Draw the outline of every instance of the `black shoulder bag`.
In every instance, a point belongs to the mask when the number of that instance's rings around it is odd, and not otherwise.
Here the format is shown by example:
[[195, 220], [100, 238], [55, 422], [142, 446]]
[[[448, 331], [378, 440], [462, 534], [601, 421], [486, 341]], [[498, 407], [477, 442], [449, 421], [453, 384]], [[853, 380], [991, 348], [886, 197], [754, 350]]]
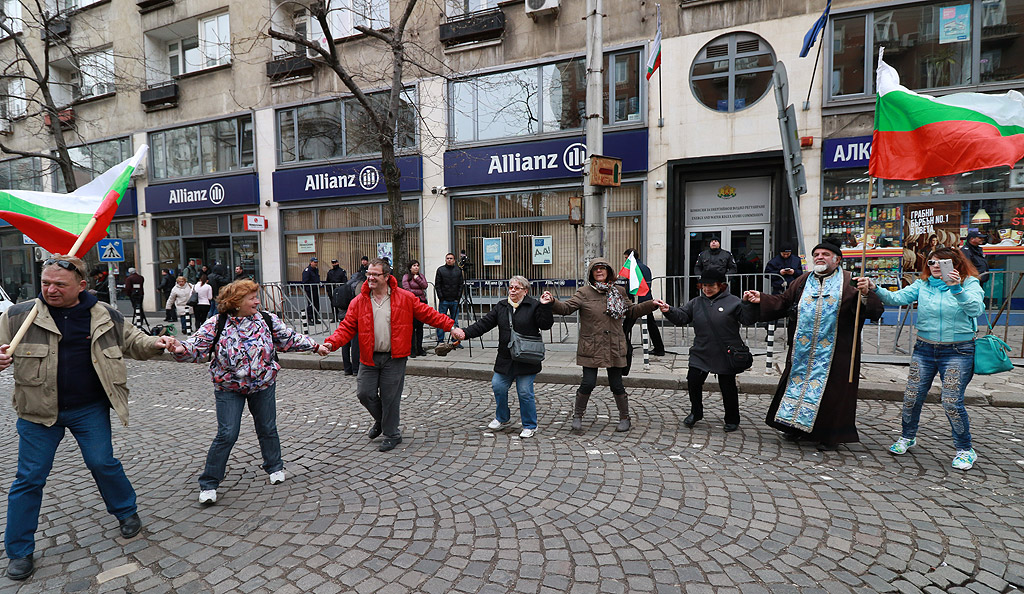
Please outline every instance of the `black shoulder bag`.
[[513, 323], [514, 309], [510, 307], [509, 317], [510, 335], [511, 337], [508, 345], [513, 361], [525, 363], [539, 363], [543, 361], [545, 357], [545, 346], [542, 338], [520, 334], [514, 330]]

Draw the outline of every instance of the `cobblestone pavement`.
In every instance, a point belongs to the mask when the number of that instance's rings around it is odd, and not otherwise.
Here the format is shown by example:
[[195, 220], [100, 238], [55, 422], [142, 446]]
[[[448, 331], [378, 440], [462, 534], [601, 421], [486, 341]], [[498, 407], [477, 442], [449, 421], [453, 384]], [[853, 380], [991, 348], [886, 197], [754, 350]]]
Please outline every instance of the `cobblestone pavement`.
[[[949, 428], [939, 406], [926, 407], [918, 446], [899, 459], [884, 450], [898, 433], [896, 403], [867, 401], [859, 407], [862, 444], [823, 454], [811, 445], [784, 443], [762, 423], [767, 397], [742, 396], [743, 423], [739, 432], [723, 434], [720, 398], [708, 397], [706, 419], [691, 430], [683, 427], [685, 394], [661, 390], [633, 391], [634, 429], [626, 434], [613, 433], [614, 404], [606, 390], [594, 394], [582, 436], [571, 435], [567, 422], [573, 387], [538, 384], [539, 434], [520, 441], [517, 427], [493, 433], [484, 429], [493, 412], [488, 381], [409, 377], [403, 407], [405, 441], [395, 451], [381, 454], [364, 436], [370, 419], [354, 399], [354, 378], [330, 371], [283, 370], [278, 387], [278, 420], [289, 478], [281, 485], [269, 486], [248, 413], [216, 506], [200, 508], [196, 479], [215, 431], [211, 385], [204, 367], [163, 362], [129, 364], [133, 400], [131, 428], [115, 428], [115, 448], [138, 492], [144, 531], [130, 541], [120, 539], [70, 436], [62, 443], [44, 501], [36, 554], [37, 572], [23, 584], [0, 578], [0, 592], [241, 592], [245, 593], [562, 592], [1009, 592], [1024, 586], [1024, 408], [970, 407], [979, 460], [967, 473], [952, 471]], [[0, 409], [0, 487], [6, 492], [14, 476], [17, 443], [12, 410]], [[11, 389], [10, 374], [1, 375], [0, 387]]]

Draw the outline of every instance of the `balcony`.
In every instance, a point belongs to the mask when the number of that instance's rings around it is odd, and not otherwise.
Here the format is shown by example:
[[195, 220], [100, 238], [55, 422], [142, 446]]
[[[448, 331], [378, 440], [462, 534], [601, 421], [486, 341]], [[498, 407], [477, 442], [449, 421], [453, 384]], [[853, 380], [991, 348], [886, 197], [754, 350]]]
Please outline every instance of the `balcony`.
[[51, 44], [54, 43], [59, 39], [67, 38], [70, 34], [70, 24], [67, 18], [55, 17], [49, 21], [43, 34], [43, 39]]
[[[73, 127], [75, 120], [75, 114], [73, 108], [67, 108], [58, 112], [58, 119], [62, 129], [69, 129]], [[52, 120], [49, 113], [45, 113], [43, 117], [44, 124], [48, 129], [51, 125]]]
[[175, 4], [173, 0], [137, 0], [137, 7], [140, 13], [144, 13]]
[[179, 98], [179, 91], [177, 82], [172, 80], [151, 85], [147, 89], [142, 91], [140, 98], [143, 105], [148, 109], [164, 106], [176, 106]]
[[290, 53], [274, 57], [274, 59], [266, 64], [266, 71], [269, 78], [276, 81], [282, 79], [312, 74], [315, 67], [313, 62], [303, 53]]
[[440, 38], [446, 45], [450, 45], [492, 39], [500, 37], [505, 29], [506, 19], [501, 9], [492, 9], [481, 11], [450, 17], [440, 27]]

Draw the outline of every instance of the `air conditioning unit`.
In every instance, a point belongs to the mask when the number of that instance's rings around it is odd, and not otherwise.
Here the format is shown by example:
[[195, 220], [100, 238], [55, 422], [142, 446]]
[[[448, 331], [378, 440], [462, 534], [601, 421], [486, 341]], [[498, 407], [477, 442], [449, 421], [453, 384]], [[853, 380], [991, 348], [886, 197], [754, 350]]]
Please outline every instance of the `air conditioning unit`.
[[525, 11], [527, 15], [534, 19], [540, 16], [548, 14], [557, 14], [560, 7], [560, 0], [525, 0]]

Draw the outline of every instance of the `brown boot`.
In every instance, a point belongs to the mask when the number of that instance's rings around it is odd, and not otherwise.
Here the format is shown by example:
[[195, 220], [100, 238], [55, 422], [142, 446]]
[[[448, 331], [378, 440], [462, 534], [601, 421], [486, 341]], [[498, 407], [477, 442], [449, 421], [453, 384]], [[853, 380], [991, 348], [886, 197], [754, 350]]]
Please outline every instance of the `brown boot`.
[[628, 431], [631, 427], [628, 403], [628, 394], [622, 394], [620, 395], [614, 395], [615, 402], [619, 413], [619, 422], [615, 430], [617, 432], [623, 432]]
[[571, 422], [571, 430], [577, 432], [582, 431], [582, 418], [586, 410], [587, 405], [589, 401], [590, 395], [577, 391], [575, 399], [573, 414]]

